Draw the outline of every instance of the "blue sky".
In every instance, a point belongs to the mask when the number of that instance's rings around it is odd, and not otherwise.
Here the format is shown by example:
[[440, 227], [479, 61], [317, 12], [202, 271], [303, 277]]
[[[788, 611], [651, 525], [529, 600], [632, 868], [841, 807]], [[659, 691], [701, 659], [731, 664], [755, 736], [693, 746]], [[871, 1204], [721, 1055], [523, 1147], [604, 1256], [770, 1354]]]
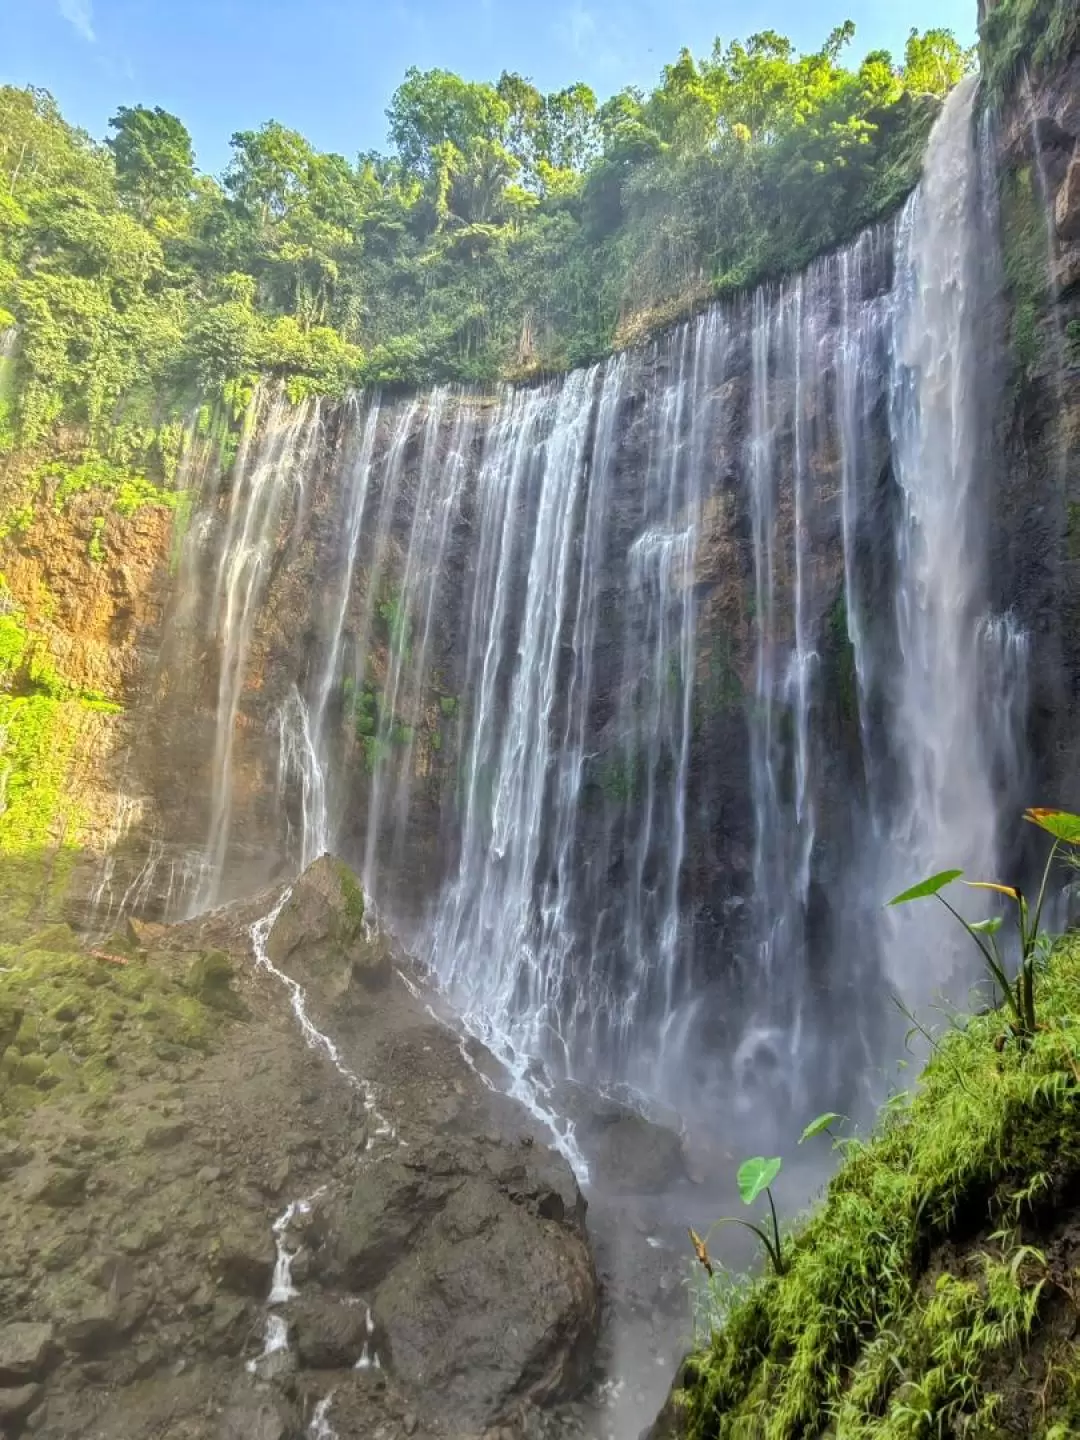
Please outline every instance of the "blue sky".
[[626, 84], [650, 85], [683, 45], [702, 55], [718, 34], [726, 40], [769, 27], [790, 35], [801, 49], [815, 48], [831, 28], [849, 17], [857, 24], [856, 53], [884, 46], [899, 55], [911, 26], [948, 25], [969, 44], [974, 38], [976, 0], [770, 0], [751, 6], [726, 0], [0, 0], [0, 81], [43, 86], [54, 93], [68, 119], [101, 136], [118, 104], [160, 105], [182, 117], [193, 135], [200, 168], [217, 173], [227, 161], [229, 135], [273, 117], [305, 134], [318, 147], [352, 155], [385, 144], [385, 107], [408, 65], [449, 68], [473, 79], [496, 79], [503, 68], [520, 71], [546, 91], [583, 79], [603, 98]]

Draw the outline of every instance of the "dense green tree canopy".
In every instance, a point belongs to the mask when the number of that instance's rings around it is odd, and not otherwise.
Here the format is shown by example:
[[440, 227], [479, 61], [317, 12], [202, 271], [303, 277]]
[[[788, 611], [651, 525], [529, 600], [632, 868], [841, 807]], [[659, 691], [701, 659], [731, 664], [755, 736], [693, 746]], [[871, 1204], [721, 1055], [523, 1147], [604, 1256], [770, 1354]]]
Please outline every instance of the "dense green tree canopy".
[[159, 107], [152, 110], [142, 107], [121, 107], [109, 123], [114, 133], [106, 142], [114, 156], [118, 190], [121, 196], [130, 201], [145, 220], [156, 212], [188, 199], [194, 184], [194, 154], [190, 135], [181, 121]]
[[0, 388], [0, 446], [36, 442], [60, 419], [85, 426], [90, 445], [131, 454], [148, 443], [165, 416], [209, 397], [240, 403], [259, 373], [279, 375], [296, 394], [375, 382], [496, 379], [584, 361], [707, 296], [799, 265], [894, 205], [914, 182], [936, 103], [972, 62], [949, 32], [912, 34], [902, 66], [878, 51], [854, 69], [843, 62], [855, 29], [847, 23], [806, 56], [771, 30], [715, 47], [704, 59], [683, 50], [648, 94], [628, 88], [603, 103], [582, 83], [545, 95], [525, 76], [505, 72], [495, 84], [469, 82], [444, 70], [409, 70], [388, 107], [389, 152], [355, 158], [321, 153], [278, 120], [232, 136], [232, 160], [220, 180], [196, 174], [190, 137], [182, 122], [160, 108], [120, 107], [103, 144], [67, 124], [44, 91], [0, 87], [0, 325], [17, 324], [16, 381]]

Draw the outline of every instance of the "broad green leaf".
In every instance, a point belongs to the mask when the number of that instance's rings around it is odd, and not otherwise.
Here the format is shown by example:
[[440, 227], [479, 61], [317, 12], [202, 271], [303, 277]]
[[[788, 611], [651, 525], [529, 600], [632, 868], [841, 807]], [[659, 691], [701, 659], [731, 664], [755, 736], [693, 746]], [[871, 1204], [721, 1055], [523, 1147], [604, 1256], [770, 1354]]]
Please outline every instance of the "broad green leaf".
[[996, 934], [1001, 928], [1003, 922], [1001, 916], [995, 916], [981, 921], [969, 923], [968, 927], [973, 933], [991, 935]]
[[832, 1124], [845, 1118], [845, 1117], [835, 1112], [826, 1112], [818, 1117], [805, 1128], [798, 1143], [801, 1144], [808, 1139], [813, 1138], [827, 1131]]
[[782, 1159], [778, 1157], [767, 1159], [763, 1157], [755, 1157], [744, 1162], [740, 1167], [737, 1174], [737, 1181], [742, 1201], [748, 1206], [753, 1204], [757, 1199], [774, 1181], [782, 1168]]
[[1026, 810], [1024, 818], [1043, 829], [1056, 838], [1070, 844], [1080, 844], [1080, 816], [1067, 812], [1050, 809], [1033, 807]]
[[919, 899], [933, 896], [955, 880], [961, 877], [963, 872], [959, 868], [938, 873], [908, 890], [898, 895], [888, 902], [888, 906], [895, 906]]

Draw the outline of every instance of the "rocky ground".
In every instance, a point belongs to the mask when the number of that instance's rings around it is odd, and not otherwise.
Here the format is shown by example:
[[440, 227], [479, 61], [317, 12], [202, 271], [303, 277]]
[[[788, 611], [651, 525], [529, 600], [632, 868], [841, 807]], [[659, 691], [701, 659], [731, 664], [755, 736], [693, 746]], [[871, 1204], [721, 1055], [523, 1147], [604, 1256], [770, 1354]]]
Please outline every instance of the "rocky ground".
[[61, 925], [2, 948], [0, 982], [0, 1066], [5, 1082], [0, 1150], [0, 1221], [7, 1239], [0, 1267], [0, 1424], [4, 1434], [92, 1440], [285, 1440], [305, 1434], [397, 1440], [401, 1437], [635, 1436], [659, 1407], [686, 1337], [684, 1204], [670, 1205], [671, 1187], [691, 1190], [678, 1134], [585, 1092], [560, 1097], [591, 1163], [590, 1212], [573, 1173], [537, 1120], [499, 1090], [500, 1069], [487, 1050], [463, 1038], [390, 943], [364, 926], [362, 893], [343, 865], [324, 857], [293, 887], [176, 927], [139, 925], [91, 950]]

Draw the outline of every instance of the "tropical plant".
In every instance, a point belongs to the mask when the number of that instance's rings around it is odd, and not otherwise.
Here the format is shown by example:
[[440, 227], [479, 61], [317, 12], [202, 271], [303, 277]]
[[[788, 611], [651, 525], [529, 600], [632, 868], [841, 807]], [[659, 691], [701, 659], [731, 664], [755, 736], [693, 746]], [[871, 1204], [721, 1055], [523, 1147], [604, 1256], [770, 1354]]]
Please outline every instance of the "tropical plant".
[[[754, 1205], [763, 1192], [767, 1196], [770, 1209], [770, 1227], [733, 1217], [722, 1217], [716, 1224], [735, 1224], [753, 1233], [764, 1247], [775, 1274], [781, 1276], [786, 1272], [786, 1265], [771, 1186], [782, 1169], [782, 1158], [755, 1157], [744, 1161], [737, 1173], [737, 1182], [742, 1202], [749, 1207]], [[704, 1240], [691, 1228], [688, 1232], [698, 1260], [711, 1278], [715, 1275], [715, 1268]]]
[[[754, 1234], [764, 1247], [775, 1274], [782, 1277], [787, 1271], [787, 1261], [782, 1242], [771, 1186], [781, 1172], [783, 1162], [781, 1157], [754, 1157], [741, 1164], [736, 1177], [741, 1199], [748, 1207], [754, 1205], [764, 1192], [768, 1200], [770, 1213], [767, 1226], [732, 1217], [722, 1217], [716, 1224], [736, 1224]], [[807, 1124], [799, 1140], [799, 1144], [824, 1133], [832, 1134], [832, 1126], [847, 1118], [835, 1112], [826, 1112]], [[711, 1279], [715, 1276], [715, 1266], [709, 1254], [706, 1242], [691, 1228], [688, 1232], [698, 1260]]]
[[984, 881], [962, 881], [968, 887], [1002, 894], [1016, 906], [1020, 956], [1016, 980], [1011, 980], [997, 938], [1004, 922], [1000, 914], [977, 921], [969, 921], [943, 896], [944, 889], [964, 876], [962, 870], [954, 869], [937, 873], [888, 901], [889, 906], [898, 906], [926, 898], [937, 898], [971, 937], [981, 954], [996, 990], [1000, 992], [1013, 1015], [1009, 1028], [1023, 1049], [1029, 1045], [1037, 1029], [1036, 996], [1036, 975], [1048, 947], [1048, 939], [1040, 928], [1051, 870], [1063, 846], [1067, 847], [1075, 864], [1080, 842], [1080, 818], [1065, 811], [1030, 807], [1023, 817], [1051, 835], [1054, 841], [1046, 861], [1033, 909], [1019, 887]]

